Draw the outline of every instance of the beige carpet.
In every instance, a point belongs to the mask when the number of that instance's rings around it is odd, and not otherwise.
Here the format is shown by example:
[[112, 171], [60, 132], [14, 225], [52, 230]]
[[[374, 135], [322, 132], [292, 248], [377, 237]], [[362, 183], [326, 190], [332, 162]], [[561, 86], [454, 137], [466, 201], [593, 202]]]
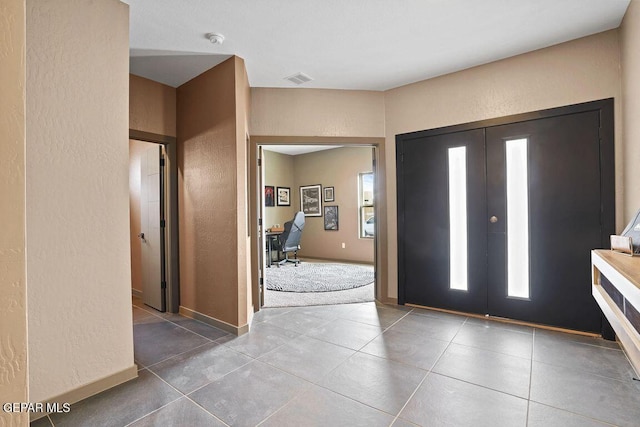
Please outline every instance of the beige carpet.
[[306, 293], [286, 292], [265, 290], [264, 301], [264, 307], [284, 307], [299, 306], [324, 305], [354, 303], [369, 302], [374, 301], [374, 283], [357, 288], [330, 292]]

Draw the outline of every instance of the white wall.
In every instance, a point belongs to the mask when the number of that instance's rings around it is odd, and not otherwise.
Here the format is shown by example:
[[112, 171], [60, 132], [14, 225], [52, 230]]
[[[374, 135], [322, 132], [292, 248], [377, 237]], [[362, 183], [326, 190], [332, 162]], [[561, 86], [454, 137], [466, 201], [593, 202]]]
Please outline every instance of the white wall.
[[130, 274], [128, 184], [128, 91], [129, 39], [128, 6], [117, 0], [27, 0], [27, 76], [26, 211], [30, 387], [30, 401], [39, 402], [133, 367], [133, 351]]
[[476, 121], [607, 98], [615, 97], [616, 167], [616, 192], [617, 228], [623, 227], [623, 171], [624, 167], [621, 122], [620, 55], [617, 29], [459, 72], [401, 87], [385, 92], [388, 207], [387, 213], [389, 272], [389, 297], [397, 297], [397, 238], [395, 140], [396, 134]]
[[[0, 131], [2, 138], [0, 145], [0, 193], [3, 197], [0, 206], [0, 221], [2, 228], [0, 235], [0, 402], [28, 402], [27, 329], [26, 288], [25, 277], [24, 206], [25, 176], [24, 156], [25, 140], [25, 63], [24, 59], [25, 45], [25, 13], [23, 0], [7, 0], [0, 5]], [[0, 410], [0, 426], [27, 425], [28, 413], [11, 414]]]

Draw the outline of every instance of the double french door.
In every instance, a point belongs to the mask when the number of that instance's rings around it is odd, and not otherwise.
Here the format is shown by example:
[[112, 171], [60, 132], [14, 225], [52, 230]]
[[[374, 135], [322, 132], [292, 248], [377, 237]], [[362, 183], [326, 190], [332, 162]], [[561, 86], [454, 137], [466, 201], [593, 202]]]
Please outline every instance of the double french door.
[[591, 295], [590, 249], [607, 246], [609, 235], [614, 233], [613, 101], [605, 100], [485, 122], [401, 135], [397, 136], [399, 302], [509, 318], [587, 331], [601, 331], [601, 314]]

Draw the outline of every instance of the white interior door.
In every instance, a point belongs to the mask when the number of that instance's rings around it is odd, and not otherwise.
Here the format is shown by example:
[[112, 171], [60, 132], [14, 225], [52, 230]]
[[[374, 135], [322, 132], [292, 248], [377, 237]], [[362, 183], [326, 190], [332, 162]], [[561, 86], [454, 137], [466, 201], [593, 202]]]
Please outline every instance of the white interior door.
[[161, 311], [165, 311], [165, 296], [163, 255], [164, 251], [164, 238], [163, 233], [164, 229], [161, 225], [163, 209], [162, 185], [163, 177], [161, 164], [162, 160], [162, 145], [150, 148], [143, 153], [141, 163], [141, 231], [139, 236], [141, 240], [142, 279], [143, 303]]

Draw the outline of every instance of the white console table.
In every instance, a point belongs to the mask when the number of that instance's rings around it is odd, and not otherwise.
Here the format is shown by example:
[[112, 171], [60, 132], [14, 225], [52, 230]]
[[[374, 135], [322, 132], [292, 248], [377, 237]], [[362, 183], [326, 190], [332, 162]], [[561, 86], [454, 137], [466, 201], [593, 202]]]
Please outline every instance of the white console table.
[[636, 371], [640, 375], [640, 257], [632, 257], [606, 250], [593, 250], [591, 255], [592, 263], [592, 294], [615, 331], [619, 341], [627, 354]]

